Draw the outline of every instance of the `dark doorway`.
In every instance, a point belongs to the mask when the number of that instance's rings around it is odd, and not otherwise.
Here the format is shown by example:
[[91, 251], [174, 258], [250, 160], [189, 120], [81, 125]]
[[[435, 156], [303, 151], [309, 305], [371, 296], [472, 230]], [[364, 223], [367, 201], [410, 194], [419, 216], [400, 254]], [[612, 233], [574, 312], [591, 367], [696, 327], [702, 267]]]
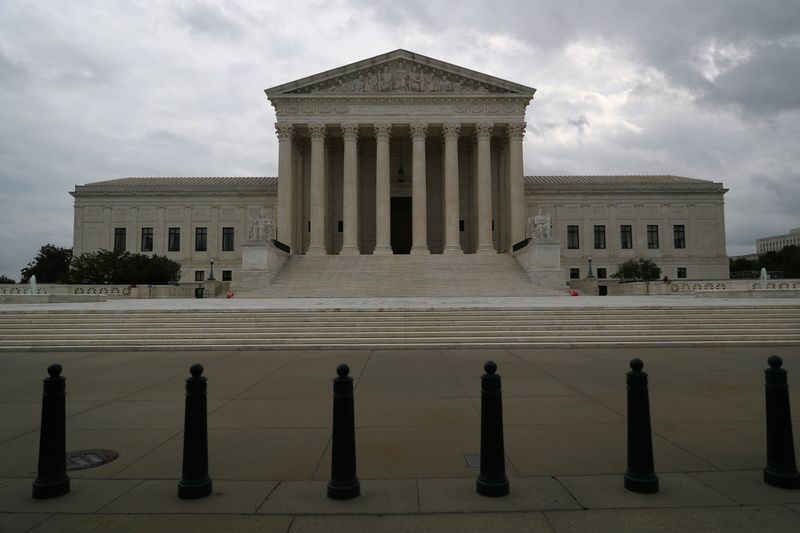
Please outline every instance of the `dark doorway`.
[[391, 246], [394, 254], [409, 254], [412, 246], [412, 199], [409, 197], [391, 197]]

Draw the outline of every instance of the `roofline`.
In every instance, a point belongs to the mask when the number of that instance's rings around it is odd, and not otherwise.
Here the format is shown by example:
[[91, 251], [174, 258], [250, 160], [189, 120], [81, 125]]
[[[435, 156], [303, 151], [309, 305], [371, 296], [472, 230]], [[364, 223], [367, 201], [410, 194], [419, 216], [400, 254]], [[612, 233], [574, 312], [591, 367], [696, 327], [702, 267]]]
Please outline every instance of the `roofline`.
[[375, 56], [286, 83], [265, 89], [264, 91], [268, 98], [283, 96], [287, 92], [314, 83], [318, 83], [336, 77], [344, 75], [372, 66], [377, 66], [395, 59], [404, 59], [421, 63], [458, 75], [464, 75], [464, 71], [476, 79], [485, 83], [493, 84], [522, 94], [517, 95], [533, 97], [536, 89], [470, 69], [402, 49], [397, 49], [393, 51]]

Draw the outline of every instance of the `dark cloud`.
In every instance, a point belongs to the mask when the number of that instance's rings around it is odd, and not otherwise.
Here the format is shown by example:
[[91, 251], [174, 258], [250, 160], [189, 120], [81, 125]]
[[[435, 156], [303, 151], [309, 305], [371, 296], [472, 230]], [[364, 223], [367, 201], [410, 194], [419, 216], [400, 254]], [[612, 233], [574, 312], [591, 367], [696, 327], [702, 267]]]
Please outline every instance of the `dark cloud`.
[[240, 38], [244, 29], [231, 17], [222, 10], [217, 4], [201, 3], [192, 3], [177, 9], [177, 14], [179, 21], [187, 26], [195, 34], [220, 38]]
[[800, 109], [800, 46], [771, 43], [765, 46], [756, 48], [752, 58], [726, 71], [714, 80], [713, 87], [704, 94], [701, 100], [712, 104], [733, 105], [746, 115], [767, 117], [778, 113]]
[[19, 88], [23, 85], [25, 77], [25, 71], [22, 66], [14, 62], [6, 55], [1, 42], [0, 42], [0, 87], [7, 90]]
[[567, 119], [566, 121], [568, 125], [576, 129], [579, 134], [584, 134], [585, 128], [589, 126], [590, 123], [584, 115], [580, 115], [577, 119]]

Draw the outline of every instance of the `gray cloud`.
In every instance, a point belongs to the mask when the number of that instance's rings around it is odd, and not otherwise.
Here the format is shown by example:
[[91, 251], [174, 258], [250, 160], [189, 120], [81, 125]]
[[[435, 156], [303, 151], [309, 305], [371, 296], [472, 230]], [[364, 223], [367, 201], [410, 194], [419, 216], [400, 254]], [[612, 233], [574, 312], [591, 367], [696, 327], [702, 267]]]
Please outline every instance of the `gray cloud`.
[[241, 37], [243, 29], [236, 21], [222, 10], [219, 5], [200, 2], [198, 3], [192, 3], [177, 8], [176, 13], [179, 21], [187, 26], [194, 34], [222, 38], [237, 38]]
[[800, 46], [772, 43], [754, 50], [753, 58], [729, 70], [714, 80], [713, 88], [705, 93], [701, 101], [724, 105], [734, 105], [743, 113], [753, 116], [767, 116], [782, 112], [800, 109]]

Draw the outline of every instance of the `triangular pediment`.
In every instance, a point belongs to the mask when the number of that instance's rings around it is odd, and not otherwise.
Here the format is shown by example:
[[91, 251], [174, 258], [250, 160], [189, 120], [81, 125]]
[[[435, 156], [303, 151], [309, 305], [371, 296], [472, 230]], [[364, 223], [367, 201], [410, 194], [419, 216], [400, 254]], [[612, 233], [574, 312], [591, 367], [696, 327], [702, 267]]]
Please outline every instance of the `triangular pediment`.
[[310, 94], [440, 94], [444, 93], [459, 94], [505, 94], [533, 96], [535, 89], [521, 85], [404, 50], [391, 52], [265, 90], [269, 97]]

